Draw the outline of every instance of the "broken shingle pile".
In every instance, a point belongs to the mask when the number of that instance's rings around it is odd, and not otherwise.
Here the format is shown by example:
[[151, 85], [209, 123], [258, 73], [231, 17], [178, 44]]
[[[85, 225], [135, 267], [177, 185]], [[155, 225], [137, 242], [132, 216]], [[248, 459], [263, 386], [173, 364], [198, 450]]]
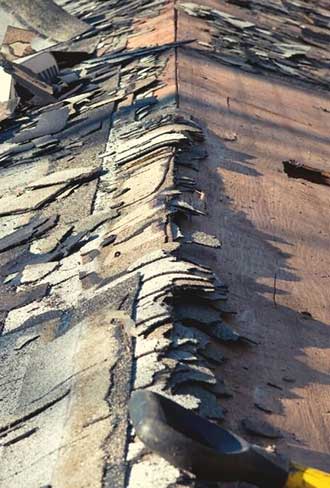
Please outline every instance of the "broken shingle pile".
[[[111, 194], [112, 207], [118, 210], [119, 216], [107, 224], [103, 247], [98, 257], [104, 270], [111, 268], [111, 279], [107, 276], [97, 284], [97, 290], [110, 289], [125, 276], [138, 274], [139, 284], [135, 298], [133, 321], [126, 329], [134, 357], [133, 389], [147, 388], [162, 394], [213, 419], [223, 419], [224, 411], [217, 399], [227, 394], [224, 386], [217, 383], [213, 368], [223, 362], [223, 357], [215, 343], [244, 340], [222, 321], [221, 306], [228, 296], [226, 287], [211, 269], [184, 257], [185, 243], [211, 248], [221, 246], [217, 237], [192, 231], [186, 236], [180, 224], [194, 215], [206, 216], [207, 208], [201, 192], [197, 190], [195, 178], [206, 156], [202, 131], [194, 121], [177, 111], [174, 97], [166, 100], [165, 104], [151, 96], [148, 83], [140, 93], [131, 106], [120, 107], [114, 115], [112, 128], [106, 151], [101, 156], [106, 173], [101, 177], [95, 207], [104, 210]], [[156, 472], [148, 482], [148, 474], [154, 467], [157, 472], [158, 460], [156, 455], [143, 459], [143, 446], [133, 437], [129, 447], [130, 474], [128, 484], [130, 488], [141, 486], [141, 480], [149, 487], [157, 478]], [[182, 477], [178, 470], [168, 467], [168, 476], [161, 486], [170, 486]], [[137, 74], [146, 70], [146, 59], [141, 59], [135, 68]]]
[[[124, 486], [127, 478], [129, 488], [168, 487], [187, 479], [183, 474], [143, 448], [131, 431], [128, 438], [127, 403], [131, 389], [150, 388], [217, 421], [225, 414], [217, 399], [227, 395], [225, 386], [216, 379], [215, 370], [224, 360], [218, 344], [244, 340], [224, 322], [221, 311], [227, 296], [226, 284], [190, 252], [193, 246], [211, 251], [221, 245], [217, 237], [195, 230], [190, 223], [191, 216], [207, 216], [207, 204], [196, 180], [206, 155], [203, 132], [196, 122], [177, 108], [175, 88], [164, 97], [157, 95], [168, 81], [170, 57], [179, 43], [125, 50], [134, 33], [133, 18], [143, 30], [145, 20], [160, 15], [168, 6], [166, 0], [97, 2], [93, 10], [89, 1], [60, 2], [70, 12], [91, 27], [75, 38], [51, 48], [58, 66], [56, 78], [50, 85], [56, 100], [35, 103], [41, 92], [29, 93], [29, 103], [19, 106], [15, 116], [2, 123], [0, 157], [1, 177], [0, 220], [0, 320], [3, 334], [0, 340], [1, 372], [0, 433], [2, 469], [0, 476], [0, 487], [13, 488], [20, 486], [85, 487]], [[72, 61], [72, 52], [84, 52]]]
[[330, 17], [327, 9], [304, 0], [278, 0], [270, 2], [263, 0], [250, 0], [238, 1], [228, 0], [224, 2], [225, 9], [218, 8], [214, 9], [199, 3], [184, 2], [179, 3], [179, 8], [190, 15], [207, 20], [211, 37], [211, 43], [199, 42], [201, 49], [206, 50], [220, 62], [254, 73], [264, 73], [271, 72], [278, 75], [292, 77], [298, 80], [329, 88], [329, 77], [328, 52], [330, 39], [328, 30]]

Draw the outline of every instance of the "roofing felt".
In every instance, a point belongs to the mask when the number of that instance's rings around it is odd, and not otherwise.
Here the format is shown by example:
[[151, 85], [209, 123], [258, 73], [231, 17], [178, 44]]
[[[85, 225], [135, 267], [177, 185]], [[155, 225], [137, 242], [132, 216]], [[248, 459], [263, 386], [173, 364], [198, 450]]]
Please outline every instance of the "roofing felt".
[[[253, 326], [260, 302], [242, 311], [243, 295], [227, 304], [230, 293], [221, 273], [242, 271], [242, 281], [252, 295], [253, 278], [246, 279], [248, 264], [221, 261], [222, 251], [228, 258], [225, 227], [219, 227], [222, 197], [214, 175], [209, 174], [217, 157], [249, 161], [249, 157], [221, 145], [240, 143], [244, 130], [232, 123], [231, 110], [236, 113], [237, 98], [213, 87], [223, 81], [219, 76], [212, 80], [214, 70], [223, 70], [223, 76], [247, 76], [286, 83], [325, 94], [328, 88], [327, 45], [328, 21], [327, 2], [266, 2], [256, 1], [191, 2], [119, 0], [98, 2], [82, 1], [57, 2], [64, 11], [63, 31], [48, 25], [38, 26], [33, 11], [26, 13], [24, 2], [20, 15], [12, 11], [10, 15], [39, 37], [39, 45], [54, 53], [60, 71], [54, 81], [45, 83], [29, 72], [25, 85], [15, 61], [5, 61], [19, 88], [23, 86], [15, 112], [1, 121], [0, 276], [1, 283], [0, 318], [2, 326], [0, 353], [2, 359], [0, 416], [1, 460], [0, 487], [126, 487], [131, 488], [201, 486], [190, 474], [182, 472], [146, 449], [129, 426], [127, 405], [131, 390], [145, 388], [158, 392], [215, 421], [226, 421], [260, 436], [257, 441], [268, 447], [271, 442], [287, 453], [288, 434], [276, 427], [277, 415], [281, 415], [283, 404], [276, 394], [285, 387], [257, 371], [248, 377], [257, 380], [251, 392], [242, 394], [229, 386], [237, 373], [227, 374], [226, 359], [239, 356], [247, 369], [256, 349], [265, 350], [264, 329]], [[240, 225], [244, 228], [243, 209], [238, 217], [230, 215], [231, 253], [243, 235]], [[226, 105], [226, 113], [211, 108], [198, 106], [206, 95]], [[272, 290], [272, 317], [281, 298]], [[258, 415], [260, 411], [271, 417], [270, 424]], [[240, 162], [242, 175], [251, 171]], [[232, 325], [236, 312], [243, 319]], [[250, 254], [258, 245], [249, 241]], [[9, 2], [0, 2], [8, 14]], [[320, 450], [330, 448], [322, 439]], [[202, 76], [206, 86], [197, 86]], [[237, 416], [246, 401], [246, 411]], [[290, 380], [289, 372], [281, 375]]]

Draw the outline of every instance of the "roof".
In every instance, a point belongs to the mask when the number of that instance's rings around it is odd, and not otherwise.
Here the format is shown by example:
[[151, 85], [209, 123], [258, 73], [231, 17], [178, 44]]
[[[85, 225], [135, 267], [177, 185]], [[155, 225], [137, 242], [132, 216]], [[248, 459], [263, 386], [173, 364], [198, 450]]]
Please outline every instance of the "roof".
[[[39, 13], [40, 1], [27, 14], [25, 2], [0, 2], [13, 25], [34, 34], [34, 40], [20, 31], [6, 43], [4, 69], [12, 75], [20, 101], [13, 113], [2, 117], [0, 157], [0, 266], [1, 376], [0, 429], [2, 465], [0, 487], [132, 488], [198, 486], [195, 480], [146, 449], [129, 425], [127, 405], [132, 390], [145, 388], [155, 391], [243, 434], [252, 441], [306, 463], [329, 470], [330, 450], [326, 419], [328, 400], [329, 303], [327, 299], [328, 225], [328, 136], [330, 108], [328, 90], [328, 2], [277, 1], [243, 0], [191, 2], [164, 0], [87, 1], [47, 2], [50, 14]], [[30, 68], [16, 62], [20, 58], [17, 41], [26, 49], [52, 53], [59, 71], [52, 79], [44, 80]], [[60, 30], [51, 25], [52, 12], [64, 19]], [[311, 179], [311, 171], [324, 176], [321, 181]], [[40, 15], [47, 20], [40, 28]]]

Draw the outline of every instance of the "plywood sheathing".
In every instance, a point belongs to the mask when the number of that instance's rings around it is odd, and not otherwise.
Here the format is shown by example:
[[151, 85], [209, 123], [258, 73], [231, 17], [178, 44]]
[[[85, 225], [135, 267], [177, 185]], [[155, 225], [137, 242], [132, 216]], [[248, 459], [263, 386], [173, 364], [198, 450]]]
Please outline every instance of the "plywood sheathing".
[[[242, 418], [265, 420], [280, 429], [284, 438], [275, 442], [277, 449], [300, 462], [329, 469], [329, 437], [327, 433], [327, 414], [330, 395], [328, 376], [329, 364], [329, 309], [327, 273], [329, 229], [327, 211], [330, 196], [327, 188], [302, 180], [289, 179], [283, 170], [282, 161], [291, 158], [309, 166], [329, 171], [329, 119], [326, 111], [329, 105], [329, 95], [318, 84], [302, 86], [296, 79], [245, 72], [209, 55], [214, 43], [212, 21], [189, 15], [180, 8], [178, 16], [179, 37], [191, 36], [197, 39], [196, 45], [178, 52], [178, 67], [179, 103], [183, 110], [188, 110], [206, 126], [206, 145], [209, 155], [207, 169], [201, 175], [201, 184], [207, 188], [209, 218], [199, 221], [201, 231], [218, 229], [222, 243], [212, 267], [222, 273], [231, 291], [228, 307], [236, 313], [231, 322], [240, 333], [251, 332], [259, 344], [253, 351], [231, 352], [222, 370], [235, 394], [226, 403], [229, 413], [224, 422], [234, 430], [248, 436], [241, 423]], [[242, 9], [227, 2], [204, 1], [195, 3], [197, 9], [202, 4], [208, 9], [219, 9], [242, 20], [259, 21], [263, 13], [253, 19], [250, 9]], [[266, 413], [255, 407], [260, 389], [272, 404], [272, 413]], [[267, 445], [274, 442], [251, 435], [250, 440]], [[257, 2], [267, 10], [269, 3]], [[228, 134], [235, 136], [228, 140]]]

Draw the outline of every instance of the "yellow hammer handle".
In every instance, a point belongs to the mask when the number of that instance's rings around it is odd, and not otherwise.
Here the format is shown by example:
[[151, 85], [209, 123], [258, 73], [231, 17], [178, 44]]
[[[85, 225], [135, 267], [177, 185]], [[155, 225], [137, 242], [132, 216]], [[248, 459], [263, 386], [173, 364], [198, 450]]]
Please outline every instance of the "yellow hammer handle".
[[330, 488], [330, 474], [311, 468], [301, 466], [297, 465], [292, 465], [285, 488]]

